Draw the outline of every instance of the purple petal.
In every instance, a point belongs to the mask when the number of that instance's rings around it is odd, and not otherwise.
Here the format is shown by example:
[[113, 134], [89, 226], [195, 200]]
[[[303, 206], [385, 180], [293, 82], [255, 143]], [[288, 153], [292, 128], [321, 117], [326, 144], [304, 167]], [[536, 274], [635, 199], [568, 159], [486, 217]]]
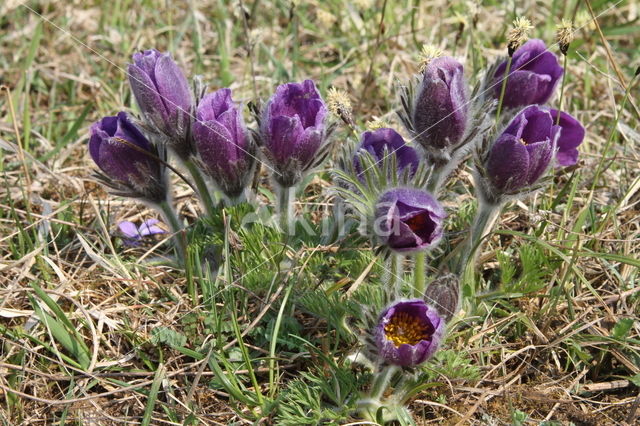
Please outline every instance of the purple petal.
[[182, 71], [172, 59], [168, 53], [160, 57], [156, 63], [155, 76], [158, 91], [172, 119], [174, 119], [178, 109], [182, 109], [185, 113], [189, 114], [191, 110], [192, 98], [188, 83]]
[[136, 239], [140, 238], [140, 235], [138, 233], [138, 229], [134, 223], [129, 221], [123, 221], [118, 224], [118, 226], [120, 230], [126, 237]]
[[503, 134], [491, 148], [487, 165], [487, 172], [493, 185], [502, 190], [513, 190], [521, 187], [526, 183], [529, 167], [529, 155], [525, 146], [521, 143], [517, 137], [507, 134]]

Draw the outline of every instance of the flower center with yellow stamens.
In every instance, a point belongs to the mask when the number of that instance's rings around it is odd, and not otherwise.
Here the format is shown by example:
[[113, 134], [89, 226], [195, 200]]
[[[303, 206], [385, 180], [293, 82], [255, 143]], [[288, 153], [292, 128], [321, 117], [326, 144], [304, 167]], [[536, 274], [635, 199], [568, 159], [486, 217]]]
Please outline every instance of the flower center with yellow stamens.
[[415, 345], [423, 340], [430, 340], [433, 332], [433, 326], [427, 322], [420, 319], [405, 312], [399, 312], [391, 317], [388, 323], [384, 328], [386, 338], [392, 342], [397, 348], [404, 344]]

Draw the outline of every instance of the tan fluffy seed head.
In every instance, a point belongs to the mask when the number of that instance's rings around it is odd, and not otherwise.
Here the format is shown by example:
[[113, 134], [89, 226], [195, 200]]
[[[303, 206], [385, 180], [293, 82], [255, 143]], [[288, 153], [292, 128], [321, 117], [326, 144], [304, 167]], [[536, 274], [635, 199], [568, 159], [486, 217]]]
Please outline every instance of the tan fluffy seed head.
[[534, 28], [528, 18], [522, 17], [517, 17], [513, 22], [512, 28], [508, 32], [507, 36], [509, 55], [510, 56], [523, 44], [528, 40], [529, 35], [530, 31]]
[[566, 55], [570, 44], [574, 38], [574, 30], [572, 22], [563, 18], [561, 22], [557, 27], [556, 35], [556, 39], [560, 48], [561, 52]]
[[339, 118], [349, 125], [353, 124], [352, 109], [352, 105], [348, 95], [345, 91], [332, 87], [328, 90], [327, 97], [327, 105], [330, 112], [335, 116]]
[[424, 71], [424, 70], [433, 59], [440, 57], [444, 54], [443, 50], [433, 45], [424, 45], [420, 53], [420, 71]]
[[374, 131], [383, 128], [388, 128], [389, 124], [383, 120], [382, 120], [378, 118], [374, 118], [376, 119], [367, 122], [366, 125], [366, 129], [370, 131]]

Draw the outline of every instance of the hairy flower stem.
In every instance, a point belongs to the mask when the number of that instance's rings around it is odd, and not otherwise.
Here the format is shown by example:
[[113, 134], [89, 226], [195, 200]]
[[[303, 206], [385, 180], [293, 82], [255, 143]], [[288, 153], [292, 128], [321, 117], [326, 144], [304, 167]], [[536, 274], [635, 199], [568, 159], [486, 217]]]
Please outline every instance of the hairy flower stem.
[[195, 183], [200, 201], [204, 208], [208, 216], [213, 219], [216, 214], [214, 201], [205, 182], [203, 177], [195, 163], [191, 160], [184, 160], [185, 165], [189, 171]]
[[178, 260], [180, 264], [185, 265], [187, 249], [186, 234], [180, 220], [177, 215], [171, 203], [167, 201], [163, 201], [158, 206], [171, 230], [177, 253]]
[[422, 250], [417, 252], [415, 256], [414, 275], [414, 297], [422, 299], [424, 297], [425, 289], [425, 279], [426, 257], [426, 250]]
[[281, 229], [284, 234], [288, 235], [294, 232], [291, 228], [293, 216], [293, 199], [295, 199], [295, 187], [284, 187], [278, 184], [276, 189], [278, 200], [277, 204]]
[[393, 291], [396, 296], [400, 294], [402, 283], [403, 269], [402, 271], [403, 256], [396, 253], [392, 253], [388, 259], [388, 267], [387, 269], [389, 273], [389, 286]]
[[501, 113], [503, 102], [506, 90], [507, 83], [511, 69], [512, 61], [512, 56], [510, 55], [508, 59], [504, 76], [502, 83], [499, 101], [497, 108], [496, 117], [496, 125], [499, 125], [499, 120]]
[[463, 250], [461, 254], [457, 272], [460, 276], [464, 273], [468, 266], [474, 263], [480, 243], [485, 236], [490, 232], [501, 209], [502, 204], [492, 204], [484, 202], [480, 202], [476, 216], [469, 235], [464, 243]]
[[398, 367], [394, 365], [388, 365], [383, 367], [381, 371], [376, 374], [371, 388], [370, 394], [370, 398], [375, 401], [379, 401], [388, 387], [391, 380], [394, 375], [398, 369]]
[[559, 96], [559, 102], [558, 113], [556, 119], [555, 125], [559, 125], [559, 123], [561, 115], [560, 113], [563, 109], [563, 103], [564, 97], [563, 97], [565, 86], [567, 71], [567, 56], [565, 53], [563, 61], [563, 66], [564, 70], [562, 78], [560, 91]]

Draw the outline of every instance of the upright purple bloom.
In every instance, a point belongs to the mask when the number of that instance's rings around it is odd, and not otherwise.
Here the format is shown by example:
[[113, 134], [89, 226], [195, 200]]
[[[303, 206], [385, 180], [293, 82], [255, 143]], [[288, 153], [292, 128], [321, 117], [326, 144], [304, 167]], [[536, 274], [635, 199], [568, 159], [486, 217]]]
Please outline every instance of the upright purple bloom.
[[158, 154], [153, 146], [133, 124], [125, 112], [121, 112], [116, 116], [105, 117], [92, 125], [89, 149], [91, 157], [104, 174], [99, 177], [101, 181], [117, 191], [115, 194], [132, 197], [143, 198], [153, 202], [161, 202], [166, 200], [167, 190], [162, 164], [158, 160]]
[[398, 366], [409, 367], [417, 366], [433, 356], [443, 339], [445, 328], [445, 322], [435, 309], [419, 299], [396, 302], [384, 310], [373, 333], [379, 356], [387, 362]]
[[158, 130], [169, 138], [168, 142], [177, 153], [183, 157], [189, 154], [188, 135], [193, 102], [188, 82], [182, 71], [174, 61], [169, 53], [161, 53], [154, 49], [133, 54], [133, 64], [128, 65], [128, 74], [131, 87], [135, 98], [146, 120], [153, 124]]
[[467, 84], [464, 76], [463, 65], [451, 57], [441, 57], [431, 60], [425, 69], [422, 81], [417, 91], [411, 118], [416, 139], [428, 152], [452, 148], [461, 142], [467, 130], [469, 115]]
[[306, 80], [301, 83], [289, 83], [279, 86], [265, 108], [261, 120], [261, 137], [264, 148], [265, 155], [274, 169], [274, 178], [282, 187], [291, 187], [298, 183], [302, 178], [304, 172], [319, 163], [324, 158], [318, 154], [326, 137], [326, 124], [327, 108], [312, 80]]
[[432, 195], [426, 191], [414, 188], [396, 188], [383, 193], [376, 204], [375, 221], [376, 231], [383, 243], [391, 249], [398, 252], [406, 252], [422, 250], [435, 246], [443, 235], [443, 220], [446, 216], [444, 209]]
[[547, 170], [555, 151], [557, 137], [560, 133], [560, 127], [555, 125], [551, 113], [546, 109], [533, 105], [526, 108], [517, 114], [492, 146], [490, 150], [485, 168], [491, 185], [498, 194], [504, 194], [515, 193], [524, 188], [533, 185], [543, 174]]
[[377, 163], [378, 166], [382, 166], [385, 155], [395, 154], [396, 158], [397, 172], [400, 176], [407, 168], [411, 177], [416, 173], [419, 163], [418, 155], [414, 149], [406, 144], [402, 136], [393, 129], [389, 128], [381, 128], [374, 131], [368, 131], [363, 133], [362, 138], [353, 159], [353, 164], [359, 178], [363, 179], [363, 168], [361, 164], [360, 156], [362, 151], [368, 152]]
[[246, 186], [251, 177], [255, 161], [255, 150], [245, 126], [241, 111], [232, 98], [230, 89], [225, 88], [207, 95], [200, 101], [196, 113], [196, 121], [192, 126], [192, 134], [204, 171], [225, 194], [231, 197], [237, 197]]
[[557, 165], [564, 167], [573, 165], [577, 163], [578, 155], [577, 147], [583, 142], [585, 135], [585, 129], [578, 120], [566, 112], [558, 112], [558, 110], [550, 109], [549, 111], [555, 124], [559, 113], [560, 115], [559, 125], [561, 129], [560, 135], [557, 141], [557, 146], [556, 161]]
[[[555, 54], [547, 50], [544, 41], [537, 39], [531, 39], [516, 51], [512, 58], [511, 70], [508, 78], [502, 106], [509, 108], [516, 108], [536, 104], [542, 105], [550, 99], [563, 73], [563, 69], [560, 65]], [[506, 61], [499, 65], [494, 76], [492, 85], [494, 98], [499, 99], [507, 65]]]

